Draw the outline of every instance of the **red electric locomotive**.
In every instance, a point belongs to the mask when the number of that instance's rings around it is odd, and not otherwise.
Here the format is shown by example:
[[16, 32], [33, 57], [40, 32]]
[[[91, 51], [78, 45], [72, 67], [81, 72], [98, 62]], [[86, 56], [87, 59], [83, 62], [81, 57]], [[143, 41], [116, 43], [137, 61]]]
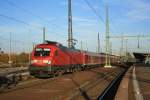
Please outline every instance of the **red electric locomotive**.
[[30, 74], [39, 77], [49, 77], [50, 75], [61, 74], [65, 72], [71, 72], [78, 69], [80, 70], [90, 66], [95, 65], [103, 64], [105, 61], [104, 55], [101, 55], [97, 53], [93, 53], [79, 50], [75, 49], [71, 49], [61, 45], [61, 44], [57, 42], [47, 41], [45, 43], [37, 45], [34, 49], [32, 53], [32, 59], [31, 64], [29, 68]]

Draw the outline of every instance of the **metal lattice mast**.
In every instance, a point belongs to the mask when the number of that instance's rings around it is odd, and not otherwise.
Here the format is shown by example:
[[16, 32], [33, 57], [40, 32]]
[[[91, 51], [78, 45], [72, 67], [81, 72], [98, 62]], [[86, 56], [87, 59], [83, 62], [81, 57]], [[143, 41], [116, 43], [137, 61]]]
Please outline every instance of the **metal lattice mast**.
[[83, 51], [83, 42], [81, 40], [81, 51]]
[[[106, 18], [106, 28], [105, 41], [105, 47], [106, 51], [105, 49], [106, 54], [105, 61], [105, 66], [108, 66], [108, 29], [107, 25], [108, 27], [107, 22], [108, 21], [107, 18]], [[107, 17], [107, 6], [106, 8], [106, 17]]]
[[43, 27], [43, 44], [45, 41], [45, 27]]
[[124, 50], [123, 51], [124, 47], [123, 49], [124, 43], [124, 38], [123, 33], [121, 37], [121, 42], [120, 53], [120, 57], [124, 55], [123, 54]]
[[68, 46], [69, 48], [73, 48], [74, 47], [73, 44], [73, 39], [72, 26], [72, 13], [71, 0], [68, 0]]
[[109, 40], [109, 15], [108, 11], [109, 13], [108, 9], [108, 5], [106, 3], [106, 38], [105, 36], [106, 40], [106, 52], [105, 63], [105, 67], [111, 67], [110, 63], [109, 54], [110, 49], [108, 48], [110, 47]]
[[140, 38], [139, 34], [137, 37], [138, 39], [138, 48], [140, 48], [140, 42], [139, 44]]
[[100, 43], [99, 32], [98, 35], [98, 53], [100, 53]]
[[125, 55], [127, 59], [128, 57], [128, 39], [126, 39], [126, 50]]
[[[111, 55], [112, 55], [112, 42], [109, 42], [109, 55]], [[108, 56], [108, 65], [111, 66], [111, 60], [110, 56]]]
[[9, 43], [10, 41], [9, 46], [9, 61], [8, 61], [10, 68], [12, 66], [12, 62], [11, 59], [12, 61], [11, 57], [12, 47], [12, 33], [10, 33], [10, 37], [9, 41], [10, 39]]

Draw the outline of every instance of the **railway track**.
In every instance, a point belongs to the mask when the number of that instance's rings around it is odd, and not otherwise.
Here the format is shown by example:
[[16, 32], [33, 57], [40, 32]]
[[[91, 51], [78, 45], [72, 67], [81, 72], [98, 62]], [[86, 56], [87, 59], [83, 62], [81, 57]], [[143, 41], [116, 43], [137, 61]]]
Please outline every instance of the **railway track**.
[[[14, 87], [10, 89], [5, 89], [0, 95], [0, 99], [7, 100], [9, 100], [10, 98], [14, 98], [12, 99], [16, 100], [20, 99], [25, 100], [31, 100], [35, 99], [40, 100], [44, 98], [46, 99], [44, 100], [56, 100], [54, 99], [61, 100], [67, 100], [65, 99], [74, 100], [79, 99], [84, 100], [89, 98], [90, 99], [97, 99], [100, 93], [102, 93], [105, 89], [115, 77], [119, 75], [119, 73], [123, 72], [124, 70], [124, 68], [118, 68], [120, 67], [110, 69], [100, 68], [101, 67], [97, 68], [91, 69], [84, 71], [77, 72], [70, 74], [66, 74], [59, 77], [44, 79], [38, 79], [32, 78], [26, 81], [22, 82], [18, 84]], [[32, 98], [28, 95], [31, 95], [32, 93]], [[18, 96], [14, 96], [17, 94], [18, 94]]]
[[117, 91], [119, 85], [122, 79], [122, 78], [125, 74], [128, 69], [127, 67], [123, 72], [119, 73], [117, 77], [111, 81], [107, 88], [103, 91], [97, 99], [98, 100], [113, 100]]
[[15, 68], [4, 68], [0, 70], [0, 92], [1, 92], [6, 89], [10, 89], [10, 88], [14, 87], [21, 81], [27, 80], [30, 76], [29, 75], [28, 68], [26, 67], [17, 67]]
[[[86, 84], [85, 84], [79, 88], [80, 92], [78, 91], [72, 95], [68, 98], [66, 99], [69, 100], [74, 100], [79, 99], [83, 100], [80, 98], [80, 95], [84, 95], [84, 98], [87, 100], [94, 100], [92, 99], [96, 100], [94, 99], [101, 100], [114, 100], [111, 98], [114, 98], [115, 92], [113, 92], [117, 90], [117, 87], [120, 82], [122, 77], [126, 71], [127, 70], [123, 70], [121, 71], [119, 72], [121, 73], [117, 73], [117, 76], [109, 82], [108, 86], [104, 87], [100, 92], [100, 96], [97, 95], [97, 97], [88, 96], [88, 91], [89, 91], [93, 88], [98, 84], [102, 83], [106, 80], [110, 78], [112, 76], [116, 74], [116, 72], [113, 72], [109, 73], [109, 72], [104, 74], [104, 76], [100, 78], [94, 82], [93, 82]], [[107, 98], [108, 97], [110, 98]]]
[[[85, 94], [82, 92], [82, 88], [85, 88], [84, 91], [88, 91], [98, 84], [106, 79], [112, 75], [116, 74], [115, 73], [115, 72], [111, 73], [108, 73], [101, 78], [100, 77], [97, 81], [93, 82], [90, 83], [90, 82], [86, 84], [85, 84], [80, 87], [79, 88], [82, 94]], [[68, 100], [75, 100], [76, 97], [80, 95], [80, 92], [76, 92], [76, 93], [69, 97]], [[88, 98], [87, 97], [87, 99], [88, 99]], [[89, 98], [89, 100], [90, 100], [90, 99]]]
[[35, 86], [36, 86], [40, 85], [38, 86], [49, 83], [54, 80], [54, 78], [48, 79], [39, 79], [35, 78], [31, 78], [27, 80], [19, 83], [13, 87], [9, 88], [8, 87], [4, 89], [2, 89], [4, 90], [0, 92], [2, 93], [7, 93], [17, 91], [23, 89], [31, 88]]

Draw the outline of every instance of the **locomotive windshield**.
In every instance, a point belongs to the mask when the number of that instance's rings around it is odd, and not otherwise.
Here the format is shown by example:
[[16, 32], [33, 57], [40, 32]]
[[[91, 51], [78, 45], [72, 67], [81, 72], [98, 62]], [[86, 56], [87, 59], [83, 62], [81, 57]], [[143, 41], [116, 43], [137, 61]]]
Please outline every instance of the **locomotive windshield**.
[[42, 57], [46, 56], [49, 56], [50, 54], [50, 48], [36, 48], [35, 51], [34, 56], [44, 56]]

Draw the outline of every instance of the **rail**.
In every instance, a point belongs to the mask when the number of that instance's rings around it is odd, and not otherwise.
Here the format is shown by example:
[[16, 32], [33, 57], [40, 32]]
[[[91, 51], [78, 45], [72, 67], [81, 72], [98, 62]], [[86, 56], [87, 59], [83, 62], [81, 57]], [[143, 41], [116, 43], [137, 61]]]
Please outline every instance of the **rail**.
[[128, 69], [128, 68], [123, 71], [124, 72], [119, 73], [119, 74], [115, 79], [111, 81], [109, 85], [100, 95], [97, 99], [98, 100], [113, 100], [113, 99], [115, 96], [115, 94], [118, 88], [118, 86], [120, 83], [122, 78]]
[[8, 68], [1, 70], [0, 71], [0, 92], [1, 92], [6, 89], [8, 89], [12, 87], [17, 85], [20, 81], [27, 79], [29, 76], [28, 68], [27, 67], [23, 67], [17, 68], [19, 67], [15, 68]]
[[[106, 79], [106, 78], [111, 76], [115, 74], [117, 72], [111, 72], [113, 73], [108, 73], [103, 76], [103, 77], [99, 79], [95, 82], [94, 83], [92, 82], [86, 83], [84, 84], [80, 87], [79, 88], [80, 91], [75, 92], [75, 93], [67, 98], [67, 100], [73, 100], [77, 97], [82, 93], [83, 95], [83, 93], [82, 89], [84, 88], [84, 90], [84, 91], [88, 91], [98, 84]], [[88, 87], [86, 88], [85, 89], [84, 87]]]

